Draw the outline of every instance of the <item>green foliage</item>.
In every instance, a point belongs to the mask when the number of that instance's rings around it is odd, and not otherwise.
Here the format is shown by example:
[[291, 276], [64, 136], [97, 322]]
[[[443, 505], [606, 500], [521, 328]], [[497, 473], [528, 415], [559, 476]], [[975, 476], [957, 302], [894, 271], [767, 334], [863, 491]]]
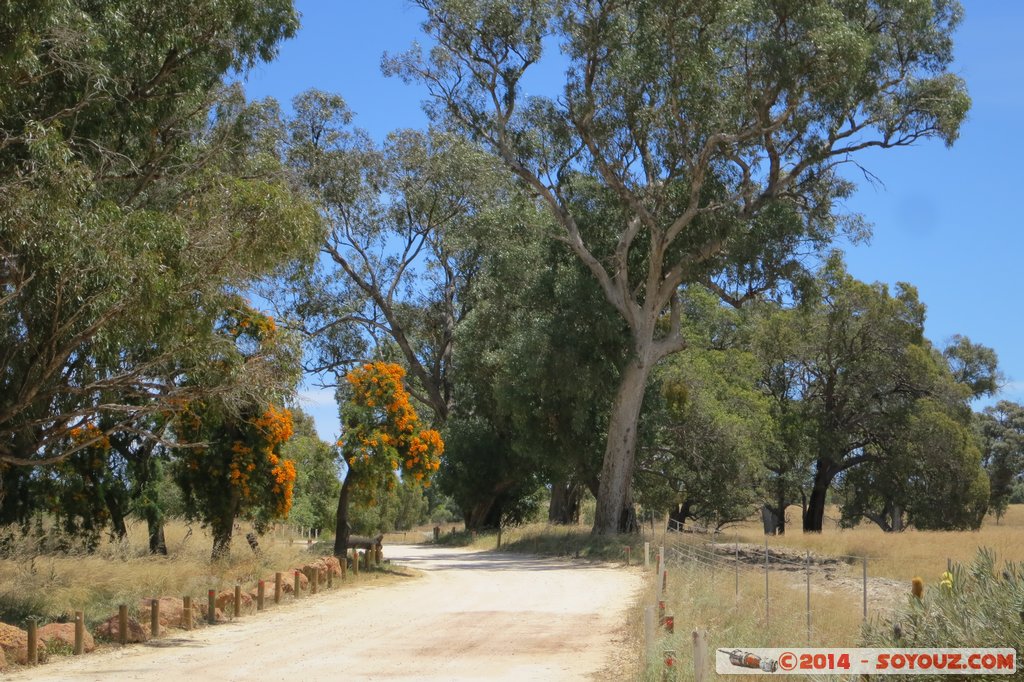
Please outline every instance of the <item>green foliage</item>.
[[266, 130], [266, 111], [245, 104], [240, 89], [222, 87], [223, 76], [274, 56], [278, 41], [294, 33], [298, 18], [287, 0], [243, 0], [161, 3], [119, 0], [106, 3], [73, 2], [7, 3], [0, 14], [5, 39], [0, 54], [0, 344], [0, 461], [26, 466], [70, 456], [68, 433], [88, 422], [101, 426], [107, 434], [147, 427], [151, 418], [195, 395], [197, 381], [185, 388], [179, 377], [200, 375], [217, 347], [212, 322], [222, 313], [229, 288], [241, 288], [293, 258], [310, 256], [320, 226], [315, 215], [289, 185], [256, 130]]
[[296, 473], [293, 502], [289, 517], [292, 524], [304, 527], [333, 529], [336, 521], [336, 505], [340, 487], [338, 476], [336, 448], [320, 439], [310, 416], [298, 410], [292, 410], [295, 434], [282, 448], [282, 455], [295, 463]]
[[1024, 406], [1005, 400], [986, 408], [981, 414], [975, 415], [975, 424], [982, 440], [983, 463], [990, 481], [990, 508], [998, 520], [1004, 514], [1009, 503], [1024, 501], [1017, 492], [1024, 483]]
[[[909, 584], [907, 602], [895, 614], [866, 623], [860, 646], [870, 647], [905, 647], [922, 648], [963, 647], [976, 648], [985, 647], [1014, 648], [1018, 653], [1024, 650], [1024, 631], [1021, 627], [1021, 613], [1024, 609], [1024, 565], [1009, 563], [997, 567], [995, 553], [982, 548], [969, 566], [955, 565], [951, 582], [929, 585], [921, 601], [910, 595]], [[945, 676], [898, 676], [893, 679], [940, 680]], [[1005, 676], [975, 676], [971, 679], [986, 680], [1005, 679]]]
[[[931, 136], [953, 143], [970, 104], [962, 79], [946, 71], [953, 60], [950, 33], [961, 20], [957, 2], [848, 3], [825, 0], [793, 4], [642, 1], [626, 3], [418, 0], [428, 16], [422, 27], [435, 43], [427, 56], [417, 47], [402, 55], [385, 58], [385, 71], [427, 86], [431, 117], [485, 144], [547, 209], [562, 238], [629, 329], [632, 355], [620, 381], [606, 442], [594, 530], [605, 533], [633, 526], [630, 493], [639, 414], [647, 379], [658, 360], [682, 349], [680, 288], [701, 287], [734, 306], [768, 291], [801, 287], [808, 276], [806, 254], [823, 249], [839, 231], [859, 237], [864, 225], [837, 214], [837, 204], [853, 190], [836, 168], [862, 149], [903, 146]], [[565, 79], [556, 99], [526, 95], [523, 80], [549, 49], [556, 46], [564, 58]], [[592, 236], [586, 228], [589, 215], [604, 214], [611, 229]]]
[[[694, 330], [691, 350], [665, 361], [657, 372], [654, 387], [656, 395], [648, 397], [644, 426], [654, 432], [650, 442], [641, 445], [637, 476], [637, 498], [646, 508], [682, 510], [680, 522], [689, 517], [711, 526], [747, 518], [760, 501], [767, 456], [773, 445], [775, 425], [770, 412], [771, 403], [757, 384], [761, 368], [754, 354], [741, 348], [717, 349], [709, 347], [717, 323], [730, 314], [718, 309], [714, 301], [704, 300], [703, 305], [711, 307], [694, 326], [703, 325], [706, 331], [702, 336]], [[698, 320], [696, 310], [687, 319]], [[692, 301], [694, 309], [701, 303]]]
[[235, 365], [249, 366], [266, 379], [266, 394], [238, 405], [219, 396], [187, 405], [176, 417], [173, 427], [179, 443], [175, 474], [184, 496], [186, 516], [210, 526], [214, 539], [213, 558], [219, 558], [229, 551], [235, 518], [245, 515], [260, 532], [271, 520], [287, 518], [293, 502], [293, 487], [296, 477], [294, 463], [282, 455], [282, 446], [294, 435], [291, 411], [279, 407], [280, 394], [293, 389], [297, 379], [294, 343], [289, 333], [279, 330], [272, 318], [239, 303], [238, 307], [228, 312], [221, 321], [222, 334], [231, 340], [233, 353], [220, 358], [215, 364], [218, 373], [231, 372]]

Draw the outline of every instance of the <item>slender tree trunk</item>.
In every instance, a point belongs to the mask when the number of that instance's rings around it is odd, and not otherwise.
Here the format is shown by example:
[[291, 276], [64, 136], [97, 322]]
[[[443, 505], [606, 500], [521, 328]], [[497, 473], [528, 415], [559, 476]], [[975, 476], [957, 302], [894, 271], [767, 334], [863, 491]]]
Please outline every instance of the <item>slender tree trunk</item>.
[[582, 496], [582, 486], [570, 478], [553, 481], [548, 517], [550, 523], [563, 525], [578, 524], [580, 517], [580, 507]]
[[348, 511], [351, 486], [354, 476], [353, 472], [350, 468], [340, 489], [339, 499], [336, 516], [336, 526], [334, 550], [334, 555], [344, 561], [347, 554], [350, 531], [348, 520]]
[[784, 534], [785, 525], [784, 514], [776, 507], [766, 503], [762, 505], [761, 512], [764, 535], [780, 535]]
[[147, 524], [149, 540], [149, 552], [156, 555], [157, 554], [166, 556], [168, 553], [165, 540], [163, 520], [155, 509], [149, 509], [145, 515]]
[[231, 544], [233, 529], [233, 518], [228, 520], [222, 519], [212, 525], [213, 539], [213, 548], [211, 557], [213, 561], [228, 557], [230, 553]]
[[624, 369], [611, 412], [607, 443], [601, 473], [593, 533], [598, 535], [613, 534], [617, 532], [633, 532], [638, 529], [632, 502], [631, 488], [637, 441], [637, 427], [647, 381], [653, 364], [644, 353], [630, 361]]
[[106, 506], [110, 515], [111, 528], [114, 536], [118, 541], [123, 541], [127, 536], [127, 530], [124, 512], [119, 502], [112, 493], [106, 496]]
[[835, 474], [832, 467], [827, 463], [819, 461], [817, 467], [812, 491], [803, 515], [803, 532], [822, 532], [823, 524], [827, 493], [832, 483]]

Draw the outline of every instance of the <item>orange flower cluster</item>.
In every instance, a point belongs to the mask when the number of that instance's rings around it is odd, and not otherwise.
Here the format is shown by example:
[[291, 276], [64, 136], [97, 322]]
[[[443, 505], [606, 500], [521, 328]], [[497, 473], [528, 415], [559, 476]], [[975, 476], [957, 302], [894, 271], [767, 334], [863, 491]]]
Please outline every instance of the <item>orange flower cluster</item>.
[[444, 448], [440, 433], [431, 429], [421, 430], [416, 412], [402, 383], [405, 373], [402, 367], [393, 363], [375, 362], [366, 364], [349, 372], [346, 379], [352, 389], [352, 396], [345, 408], [345, 438], [337, 442], [350, 466], [360, 468], [362, 481], [369, 477], [387, 488], [393, 487], [396, 473], [400, 467], [418, 480], [425, 480], [439, 469], [441, 454]]
[[256, 466], [252, 459], [253, 449], [240, 441], [234, 441], [231, 450], [233, 454], [229, 467], [229, 482], [240, 489], [242, 497], [248, 499], [252, 493], [249, 483], [251, 472], [255, 470]]
[[272, 404], [254, 423], [263, 433], [272, 448], [289, 440], [294, 432], [292, 413], [287, 409], [278, 409]]
[[93, 424], [87, 424], [81, 427], [75, 427], [70, 430], [70, 436], [76, 445], [86, 444], [90, 447], [98, 447], [103, 450], [109, 450], [111, 446], [109, 438], [103, 431]]

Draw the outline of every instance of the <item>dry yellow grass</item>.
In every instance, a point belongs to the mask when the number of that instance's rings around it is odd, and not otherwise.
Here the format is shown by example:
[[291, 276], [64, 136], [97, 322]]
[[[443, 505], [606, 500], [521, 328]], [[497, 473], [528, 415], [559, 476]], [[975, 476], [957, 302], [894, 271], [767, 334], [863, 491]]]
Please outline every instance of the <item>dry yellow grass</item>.
[[157, 596], [205, 595], [208, 589], [224, 589], [239, 583], [250, 587], [261, 577], [305, 563], [310, 555], [304, 542], [292, 544], [291, 533], [269, 534], [260, 539], [262, 556], [254, 555], [245, 540], [246, 527], [235, 539], [230, 557], [214, 563], [209, 560], [213, 539], [197, 525], [190, 527], [174, 521], [166, 527], [168, 557], [148, 555], [145, 524], [134, 524], [125, 543], [105, 543], [92, 553], [40, 553], [29, 540], [14, 540], [6, 557], [0, 560], [0, 619], [20, 625], [27, 616], [39, 616], [46, 622], [70, 617], [75, 610], [85, 610], [87, 622], [91, 624], [107, 619], [123, 603], [134, 609], [142, 598]]
[[[990, 516], [979, 531], [919, 531], [912, 529], [899, 533], [885, 533], [874, 524], [863, 524], [851, 529], [840, 529], [832, 522], [821, 534], [803, 534], [800, 529], [800, 509], [792, 506], [788, 512], [791, 522], [788, 535], [770, 537], [770, 545], [810, 551], [820, 554], [837, 555], [868, 556], [871, 575], [909, 581], [920, 574], [928, 582], [935, 582], [946, 568], [947, 557], [956, 563], [969, 563], [975, 556], [979, 547], [988, 547], [995, 551], [999, 560], [1024, 561], [1024, 505], [1012, 505], [998, 526]], [[736, 540], [760, 544], [765, 541], [760, 521], [749, 521], [727, 530], [724, 537], [726, 541]], [[839, 516], [833, 508], [828, 515], [833, 518]]]

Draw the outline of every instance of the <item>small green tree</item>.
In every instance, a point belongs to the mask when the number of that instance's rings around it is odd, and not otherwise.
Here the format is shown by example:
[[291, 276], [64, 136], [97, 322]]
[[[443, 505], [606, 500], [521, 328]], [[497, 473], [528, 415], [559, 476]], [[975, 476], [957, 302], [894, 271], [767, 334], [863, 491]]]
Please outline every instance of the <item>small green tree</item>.
[[992, 406], [986, 408], [980, 415], [976, 415], [976, 426], [981, 435], [983, 443], [983, 463], [990, 479], [990, 511], [995, 514], [998, 523], [1010, 503], [1015, 487], [1021, 485], [1021, 480], [1024, 475], [1024, 407], [1017, 403], [1003, 400]]
[[297, 475], [294, 487], [294, 499], [289, 518], [292, 523], [305, 527], [333, 529], [335, 522], [335, 504], [339, 491], [340, 483], [338, 478], [337, 461], [338, 454], [335, 446], [320, 439], [316, 432], [312, 418], [302, 411], [293, 410], [294, 435], [284, 446], [283, 455], [295, 462]]

